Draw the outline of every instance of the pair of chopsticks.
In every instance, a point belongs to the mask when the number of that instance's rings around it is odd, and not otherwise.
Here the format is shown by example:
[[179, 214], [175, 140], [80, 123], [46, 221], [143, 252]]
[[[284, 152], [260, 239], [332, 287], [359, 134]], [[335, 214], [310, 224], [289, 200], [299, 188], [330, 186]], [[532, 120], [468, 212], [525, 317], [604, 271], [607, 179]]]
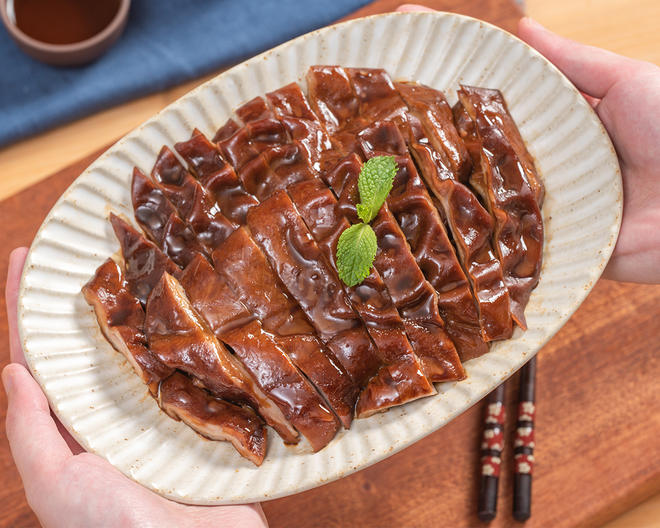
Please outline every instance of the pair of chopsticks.
[[[534, 459], [533, 453], [534, 447], [535, 387], [536, 367], [536, 356], [521, 369], [518, 412], [514, 442], [514, 478], [513, 517], [519, 521], [526, 521], [531, 516], [531, 488]], [[500, 384], [487, 398], [486, 414], [481, 447], [481, 476], [478, 509], [478, 516], [480, 520], [487, 522], [494, 519], [497, 511], [498, 484], [501, 466], [501, 458], [504, 445], [504, 435], [503, 431], [505, 422], [504, 395], [504, 384]]]

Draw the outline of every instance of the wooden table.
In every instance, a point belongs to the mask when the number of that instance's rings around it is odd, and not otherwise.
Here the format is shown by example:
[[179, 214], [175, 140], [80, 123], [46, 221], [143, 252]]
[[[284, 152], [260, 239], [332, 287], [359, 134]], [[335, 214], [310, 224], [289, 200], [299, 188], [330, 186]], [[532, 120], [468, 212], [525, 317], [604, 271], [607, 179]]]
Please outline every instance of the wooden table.
[[[10, 196], [41, 179], [119, 137], [205, 79], [200, 79], [175, 88], [119, 106], [0, 150], [0, 166], [2, 173], [0, 180], [0, 199]], [[591, 44], [607, 48], [619, 53], [660, 64], [660, 33], [656, 24], [660, 18], [660, 3], [656, 0], [603, 0], [592, 2], [527, 0], [527, 12], [547, 27], [563, 35]], [[652, 526], [660, 522], [660, 493], [607, 525], [612, 528]], [[605, 520], [600, 518], [596, 522], [601, 523]]]

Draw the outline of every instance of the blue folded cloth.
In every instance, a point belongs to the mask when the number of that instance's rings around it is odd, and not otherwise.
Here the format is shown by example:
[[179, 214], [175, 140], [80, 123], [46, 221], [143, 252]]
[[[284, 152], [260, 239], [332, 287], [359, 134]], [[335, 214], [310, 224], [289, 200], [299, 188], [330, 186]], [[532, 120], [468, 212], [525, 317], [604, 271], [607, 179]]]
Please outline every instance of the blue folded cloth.
[[52, 67], [33, 60], [19, 50], [4, 29], [0, 30], [0, 64], [3, 70], [0, 79], [0, 146], [130, 99], [161, 90], [246, 58], [296, 36], [331, 23], [366, 4], [369, 0], [246, 0], [133, 0], [126, 29], [118, 42], [103, 56], [87, 66], [66, 68]]

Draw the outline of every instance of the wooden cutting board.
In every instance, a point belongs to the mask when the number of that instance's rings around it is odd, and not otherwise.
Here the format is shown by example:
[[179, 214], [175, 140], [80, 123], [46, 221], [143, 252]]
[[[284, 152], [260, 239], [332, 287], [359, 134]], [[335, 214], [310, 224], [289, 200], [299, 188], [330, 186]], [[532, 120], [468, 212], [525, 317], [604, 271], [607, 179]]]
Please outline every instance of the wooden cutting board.
[[[576, 314], [540, 354], [538, 379], [537, 460], [533, 489], [533, 515], [526, 525], [532, 527], [598, 526], [660, 490], [660, 292], [660, 287], [600, 281]], [[344, 479], [304, 493], [262, 504], [272, 527], [473, 527], [481, 524], [474, 516], [482, 410], [479, 404], [437, 432], [391, 458]], [[29, 245], [44, 217], [64, 189], [103, 151], [99, 151], [0, 203], [0, 277], [6, 277], [7, 256], [13, 247]], [[15, 528], [37, 526], [37, 520], [26, 504], [20, 479], [13, 464], [3, 429], [0, 439], [0, 525]], [[432, 7], [472, 15], [497, 24], [513, 32], [521, 13], [510, 0], [442, 0], [421, 2]], [[491, 526], [516, 526], [511, 516], [511, 447], [505, 453], [498, 516]], [[0, 308], [0, 360], [3, 365], [8, 361], [6, 313], [4, 303]], [[394, 0], [380, 0], [360, 10], [354, 16], [390, 11], [402, 2]], [[508, 384], [508, 409], [514, 410], [516, 375]], [[6, 397], [0, 392], [0, 427], [4, 428]], [[509, 419], [506, 437], [510, 446], [512, 423]]]

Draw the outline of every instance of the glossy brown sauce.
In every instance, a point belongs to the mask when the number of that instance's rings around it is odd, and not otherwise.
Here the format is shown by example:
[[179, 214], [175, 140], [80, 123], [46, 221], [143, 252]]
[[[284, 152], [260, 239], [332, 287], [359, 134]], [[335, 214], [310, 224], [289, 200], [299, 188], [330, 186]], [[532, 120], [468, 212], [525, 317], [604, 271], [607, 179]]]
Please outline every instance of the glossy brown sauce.
[[16, 26], [22, 31], [31, 37], [42, 42], [54, 44], [68, 44], [75, 43], [88, 39], [97, 34], [110, 24], [119, 9], [120, 0], [14, 0], [14, 7]]

